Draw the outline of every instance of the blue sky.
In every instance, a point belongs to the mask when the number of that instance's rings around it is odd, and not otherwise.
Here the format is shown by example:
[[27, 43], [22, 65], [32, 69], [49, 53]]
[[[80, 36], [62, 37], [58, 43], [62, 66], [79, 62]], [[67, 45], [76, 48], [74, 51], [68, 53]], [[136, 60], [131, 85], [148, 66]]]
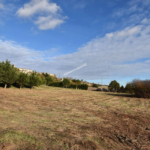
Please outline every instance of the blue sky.
[[16, 67], [32, 69], [41, 72], [55, 73], [58, 78], [60, 72], [60, 77], [65, 77], [64, 74], [81, 66], [86, 63], [87, 65], [67, 75], [71, 77], [97, 83], [101, 83], [101, 78], [103, 78], [103, 84], [108, 84], [113, 80], [117, 80], [120, 84], [125, 86], [126, 84], [134, 79], [149, 79], [150, 75], [150, 0], [80, 0], [23, 0], [25, 1], [17, 0], [0, 0], [0, 61], [10, 60]]

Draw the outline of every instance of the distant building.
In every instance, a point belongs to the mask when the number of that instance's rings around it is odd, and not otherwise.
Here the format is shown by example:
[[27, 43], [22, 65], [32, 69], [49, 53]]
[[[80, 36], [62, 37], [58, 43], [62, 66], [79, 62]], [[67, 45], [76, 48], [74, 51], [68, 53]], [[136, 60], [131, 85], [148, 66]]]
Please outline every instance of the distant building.
[[[12, 66], [15, 68], [19, 69], [20, 72], [27, 73], [32, 73], [34, 71], [32, 70], [23, 68], [19, 68], [15, 67], [14, 63]], [[50, 73], [47, 73], [49, 75], [55, 77], [55, 75]], [[42, 74], [41, 72], [37, 72], [37, 73]], [[44, 72], [45, 73], [46, 75], [46, 72]]]
[[20, 71], [24, 73], [32, 73], [33, 71], [29, 69], [22, 68], [18, 68], [19, 70]]

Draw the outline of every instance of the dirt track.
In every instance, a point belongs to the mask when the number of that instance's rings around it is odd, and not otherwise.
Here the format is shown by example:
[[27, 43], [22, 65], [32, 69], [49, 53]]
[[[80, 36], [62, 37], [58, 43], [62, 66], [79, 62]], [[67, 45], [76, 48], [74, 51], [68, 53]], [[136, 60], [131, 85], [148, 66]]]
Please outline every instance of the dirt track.
[[150, 99], [136, 98], [130, 95], [123, 95], [115, 93], [108, 93], [92, 91], [85, 91], [48, 87], [42, 87], [31, 90], [29, 89], [5, 89], [0, 88], [0, 149], [3, 150], [29, 149], [33, 150], [37, 149], [46, 150], [63, 150], [67, 149], [72, 150], [145, 150], [150, 150]]

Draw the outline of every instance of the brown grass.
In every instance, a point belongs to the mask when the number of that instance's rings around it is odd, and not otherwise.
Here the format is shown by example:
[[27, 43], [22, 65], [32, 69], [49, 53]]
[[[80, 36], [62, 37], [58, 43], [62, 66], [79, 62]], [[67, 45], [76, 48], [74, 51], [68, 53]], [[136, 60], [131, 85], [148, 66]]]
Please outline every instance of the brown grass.
[[18, 89], [14, 88], [6, 89], [0, 88], [0, 150], [19, 150], [26, 149], [35, 150], [37, 149], [46, 150], [114, 150], [137, 149], [146, 150], [150, 149], [150, 121], [149, 117], [150, 111], [150, 99], [136, 98], [125, 94], [123, 95], [115, 93], [108, 93], [92, 91], [88, 91], [71, 89], [48, 87], [42, 86], [31, 90], [29, 89]]

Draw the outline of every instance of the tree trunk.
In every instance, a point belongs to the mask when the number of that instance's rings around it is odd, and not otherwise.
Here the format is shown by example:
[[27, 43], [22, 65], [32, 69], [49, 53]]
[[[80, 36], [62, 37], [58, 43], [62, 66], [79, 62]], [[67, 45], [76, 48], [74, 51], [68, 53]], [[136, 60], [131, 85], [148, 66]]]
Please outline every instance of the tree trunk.
[[20, 90], [22, 87], [23, 86], [20, 86]]
[[6, 83], [4, 88], [6, 89], [7, 88], [7, 84]]
[[33, 89], [33, 86], [30, 88]]

